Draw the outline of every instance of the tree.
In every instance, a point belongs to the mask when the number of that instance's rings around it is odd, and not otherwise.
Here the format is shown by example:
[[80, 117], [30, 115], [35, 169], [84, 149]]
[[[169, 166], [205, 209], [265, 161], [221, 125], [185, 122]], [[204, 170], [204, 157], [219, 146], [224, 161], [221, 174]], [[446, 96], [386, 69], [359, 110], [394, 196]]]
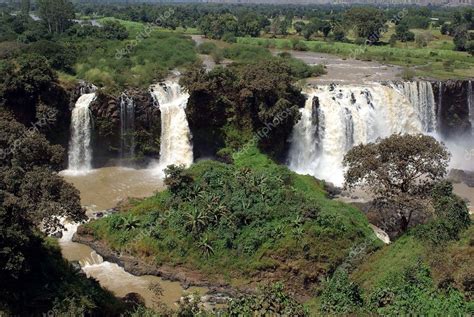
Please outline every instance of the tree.
[[295, 22], [293, 26], [294, 26], [295, 31], [299, 34], [301, 34], [301, 33], [305, 27], [306, 25], [307, 24], [301, 21], [296, 21], [298, 22]]
[[409, 28], [407, 24], [405, 23], [399, 23], [396, 27], [395, 32], [396, 38], [402, 42], [414, 41], [415, 37], [415, 34], [409, 30]]
[[21, 0], [21, 8], [22, 14], [27, 15], [25, 16], [29, 15], [30, 10], [31, 6], [31, 1], [29, 0]]
[[415, 42], [419, 48], [424, 47], [425, 47], [429, 44], [431, 36], [429, 35], [431, 34], [422, 33], [415, 35]]
[[72, 72], [74, 64], [77, 59], [77, 54], [73, 47], [67, 47], [59, 42], [50, 41], [44, 40], [40, 40], [29, 45], [27, 50], [33, 54], [41, 55], [45, 57], [48, 61], [50, 66], [55, 69], [62, 70], [68, 72]]
[[469, 42], [468, 40], [466, 47], [466, 51], [472, 56], [474, 56], [474, 40], [470, 40]]
[[471, 225], [471, 221], [466, 203], [459, 197], [453, 193], [453, 185], [448, 181], [442, 181], [436, 184], [432, 192], [431, 197], [434, 209], [434, 220], [425, 225], [418, 228], [415, 232], [418, 237], [423, 240], [427, 240], [431, 242], [435, 245], [439, 245], [451, 240], [455, 240], [459, 238], [460, 232], [466, 229]]
[[[50, 275], [58, 274], [59, 267], [48, 268], [48, 259], [42, 258], [41, 265], [37, 264], [40, 255], [57, 259], [57, 254], [45, 255], [43, 238], [45, 233], [51, 233], [62, 227], [59, 218], [68, 218], [74, 221], [81, 221], [85, 219], [85, 212], [80, 203], [79, 192], [71, 184], [67, 183], [56, 173], [62, 166], [64, 152], [60, 146], [52, 146], [45, 138], [35, 130], [29, 129], [14, 120], [12, 116], [0, 109], [0, 146], [2, 150], [0, 158], [0, 278], [2, 282], [0, 288], [0, 306], [3, 310], [5, 305], [17, 312], [26, 311], [32, 307], [39, 309], [32, 302], [45, 304], [54, 293], [55, 286], [43, 286], [47, 283], [56, 284], [59, 280], [49, 280], [42, 285], [35, 285]], [[49, 292], [40, 298], [32, 298], [26, 294], [38, 291], [34, 288], [46, 287]], [[22, 307], [26, 300], [31, 307]], [[64, 268], [61, 274], [66, 274]]]
[[312, 22], [310, 22], [303, 28], [302, 33], [302, 34], [306, 40], [308, 40], [317, 32], [319, 28], [318, 25]]
[[450, 25], [446, 23], [443, 23], [440, 29], [440, 33], [444, 35], [449, 35], [450, 33]]
[[47, 25], [49, 33], [61, 33], [65, 31], [70, 24], [75, 15], [74, 12], [74, 7], [72, 3], [67, 0], [38, 0], [39, 15]]
[[406, 231], [415, 213], [420, 215], [428, 210], [430, 193], [434, 185], [446, 175], [450, 155], [445, 146], [429, 136], [421, 135], [405, 135], [395, 134], [390, 137], [379, 141], [379, 142], [356, 146], [348, 152], [344, 158], [343, 163], [347, 170], [345, 174], [346, 187], [365, 186], [375, 196], [375, 200], [380, 206], [391, 210], [390, 217], [396, 218], [399, 222], [401, 232]]
[[334, 36], [334, 40], [340, 42], [344, 42], [346, 40], [345, 36], [346, 36], [344, 31], [342, 29], [338, 29], [333, 32]]
[[104, 38], [109, 39], [124, 40], [128, 38], [129, 34], [125, 26], [120, 23], [121, 22], [115, 21], [106, 21], [102, 24], [101, 33], [101, 34]]
[[238, 31], [240, 35], [245, 36], [250, 36], [255, 37], [259, 36], [261, 30], [260, 19], [262, 18], [255, 13], [253, 12], [248, 12], [238, 18]]
[[385, 26], [386, 18], [382, 10], [370, 7], [354, 7], [345, 12], [345, 20], [351, 28], [353, 28], [359, 38], [360, 37], [366, 39], [371, 43], [377, 43], [381, 37], [383, 32], [385, 32], [386, 28]]
[[467, 26], [460, 26], [455, 29], [455, 34], [453, 40], [453, 41], [455, 45], [455, 50], [462, 51], [466, 51], [467, 49], [468, 43], [470, 40], [470, 35], [466, 27]]
[[321, 23], [319, 27], [319, 32], [320, 30], [323, 34], [324, 38], [327, 38], [332, 29], [332, 24], [328, 21], [321, 21]]

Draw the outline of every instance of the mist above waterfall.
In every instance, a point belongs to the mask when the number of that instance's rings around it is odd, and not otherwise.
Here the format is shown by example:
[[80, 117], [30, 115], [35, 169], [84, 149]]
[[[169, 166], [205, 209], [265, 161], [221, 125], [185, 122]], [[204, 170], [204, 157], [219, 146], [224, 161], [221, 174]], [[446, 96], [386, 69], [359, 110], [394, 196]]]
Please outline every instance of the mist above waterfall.
[[88, 93], [82, 95], [77, 101], [72, 112], [71, 123], [71, 136], [68, 154], [68, 168], [67, 172], [74, 174], [88, 173], [92, 168], [92, 153], [91, 142], [92, 122], [92, 118], [89, 107], [97, 95], [94, 93]]
[[328, 181], [340, 186], [344, 182], [342, 161], [346, 152], [355, 145], [373, 142], [380, 138], [384, 138], [396, 133], [406, 134], [422, 133], [431, 135], [445, 143], [452, 154], [451, 167], [463, 169], [473, 169], [474, 155], [470, 160], [467, 156], [468, 151], [474, 148], [472, 138], [445, 139], [437, 132], [438, 126], [437, 109], [431, 83], [427, 82], [407, 82], [388, 85], [374, 83], [361, 86], [351, 85], [322, 85], [315, 88], [307, 88], [304, 92], [307, 97], [306, 105], [301, 111], [302, 116], [300, 120], [295, 126], [292, 134], [288, 162], [290, 169], [302, 174], [309, 174]]
[[169, 164], [182, 165], [189, 167], [193, 161], [193, 151], [191, 141], [191, 134], [186, 116], [185, 110], [189, 96], [188, 94], [182, 91], [181, 87], [177, 82], [171, 81], [166, 82], [155, 85], [151, 88], [151, 92], [159, 105], [161, 113], [161, 133], [160, 156], [158, 165], [155, 169], [161, 173]]

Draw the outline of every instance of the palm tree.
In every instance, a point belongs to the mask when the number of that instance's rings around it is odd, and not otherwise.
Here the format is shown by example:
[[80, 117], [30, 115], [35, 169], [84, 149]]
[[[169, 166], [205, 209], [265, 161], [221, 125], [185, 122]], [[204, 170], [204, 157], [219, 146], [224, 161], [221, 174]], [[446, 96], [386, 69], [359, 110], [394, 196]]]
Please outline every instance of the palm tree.
[[214, 250], [211, 245], [211, 242], [208, 236], [206, 235], [203, 235], [198, 243], [198, 246], [202, 253], [203, 254], [207, 257], [208, 257], [214, 254]]
[[207, 224], [207, 216], [202, 211], [195, 207], [191, 210], [191, 211], [185, 214], [185, 229], [190, 232], [194, 234], [198, 234], [203, 231]]
[[129, 216], [123, 217], [122, 227], [127, 231], [135, 229], [139, 226], [140, 222], [140, 220], [135, 216], [131, 214], [127, 215]]

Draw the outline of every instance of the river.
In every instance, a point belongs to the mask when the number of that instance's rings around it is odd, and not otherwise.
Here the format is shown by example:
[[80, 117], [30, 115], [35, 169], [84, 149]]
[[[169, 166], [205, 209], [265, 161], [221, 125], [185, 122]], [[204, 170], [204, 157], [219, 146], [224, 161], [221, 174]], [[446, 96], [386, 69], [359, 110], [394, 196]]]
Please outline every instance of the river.
[[[77, 228], [76, 224], [66, 224], [67, 230], [59, 241], [63, 257], [70, 261], [78, 261], [86, 275], [99, 281], [101, 285], [111, 291], [117, 296], [122, 297], [129, 293], [137, 293], [141, 295], [148, 307], [153, 307], [160, 302], [172, 307], [183, 295], [196, 292], [202, 294], [206, 293], [207, 289], [198, 287], [192, 287], [186, 290], [177, 282], [166, 281], [156, 276], [135, 276], [127, 272], [121, 267], [116, 264], [105, 261], [88, 246], [70, 241]], [[65, 179], [81, 191], [81, 204], [86, 207], [88, 216], [91, 216], [95, 212], [112, 208], [128, 197], [140, 198], [150, 196], [155, 192], [163, 189], [163, 181], [152, 170], [144, 169], [135, 169], [119, 167], [107, 167], [93, 170], [89, 173], [78, 175], [72, 175], [65, 172], [61, 173]], [[159, 283], [163, 295], [158, 295], [150, 290], [150, 286]]]

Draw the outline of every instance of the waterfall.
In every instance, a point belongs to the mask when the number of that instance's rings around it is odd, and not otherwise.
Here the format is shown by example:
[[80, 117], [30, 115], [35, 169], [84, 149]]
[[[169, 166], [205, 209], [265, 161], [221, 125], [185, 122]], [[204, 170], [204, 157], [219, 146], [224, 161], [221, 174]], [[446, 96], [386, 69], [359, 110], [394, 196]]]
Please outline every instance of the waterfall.
[[440, 81], [438, 84], [438, 96], [437, 115], [437, 121], [438, 131], [441, 131], [442, 110], [443, 98], [443, 83]]
[[91, 115], [89, 107], [95, 98], [95, 93], [88, 93], [82, 95], [77, 101], [72, 112], [71, 125], [71, 137], [68, 154], [69, 165], [68, 170], [75, 173], [81, 173], [90, 171], [92, 167], [91, 163], [92, 159], [91, 139], [92, 121]]
[[[343, 182], [343, 170], [342, 161], [345, 154], [352, 146], [375, 141], [379, 138], [387, 137], [394, 133], [416, 133], [423, 132], [425, 127], [423, 122], [424, 114], [420, 114], [420, 108], [413, 105], [405, 94], [394, 88], [374, 83], [373, 85], [361, 86], [339, 86], [331, 85], [308, 89], [304, 92], [308, 99], [304, 109], [301, 109], [302, 118], [295, 126], [292, 133], [288, 164], [290, 168], [298, 173], [309, 174], [321, 179], [328, 180], [340, 186]], [[314, 106], [313, 100], [318, 100], [318, 107]], [[433, 114], [429, 112], [429, 118], [433, 121]], [[426, 120], [427, 125], [434, 122]], [[431, 100], [429, 96], [424, 99]]]
[[188, 167], [193, 163], [193, 151], [191, 141], [191, 134], [186, 116], [185, 110], [189, 96], [187, 93], [183, 92], [178, 82], [168, 81], [156, 85], [151, 88], [151, 93], [159, 105], [161, 114], [161, 133], [160, 156], [158, 168], [161, 172], [167, 166], [172, 164], [181, 165]]
[[121, 158], [130, 158], [134, 157], [135, 153], [135, 106], [133, 98], [130, 97], [124, 93], [123, 93], [120, 98], [120, 152]]
[[295, 126], [291, 138], [291, 146], [289, 154], [290, 160], [289, 159], [290, 169], [302, 174], [307, 174], [316, 169], [318, 164], [319, 143], [324, 129], [320, 124], [321, 114], [318, 108], [314, 109], [314, 103], [317, 99], [317, 97], [313, 97], [311, 93], [305, 94], [307, 98], [304, 108], [300, 109], [301, 117], [300, 121]]
[[471, 80], [469, 80], [468, 85], [468, 96], [467, 96], [469, 112], [469, 119], [471, 126], [471, 136], [474, 137], [474, 94]]
[[410, 103], [416, 107], [416, 111], [422, 124], [423, 132], [435, 132], [437, 128], [437, 117], [435, 100], [433, 91], [432, 86], [430, 82], [422, 81], [415, 82], [408, 82], [400, 83], [396, 86], [408, 99]]

